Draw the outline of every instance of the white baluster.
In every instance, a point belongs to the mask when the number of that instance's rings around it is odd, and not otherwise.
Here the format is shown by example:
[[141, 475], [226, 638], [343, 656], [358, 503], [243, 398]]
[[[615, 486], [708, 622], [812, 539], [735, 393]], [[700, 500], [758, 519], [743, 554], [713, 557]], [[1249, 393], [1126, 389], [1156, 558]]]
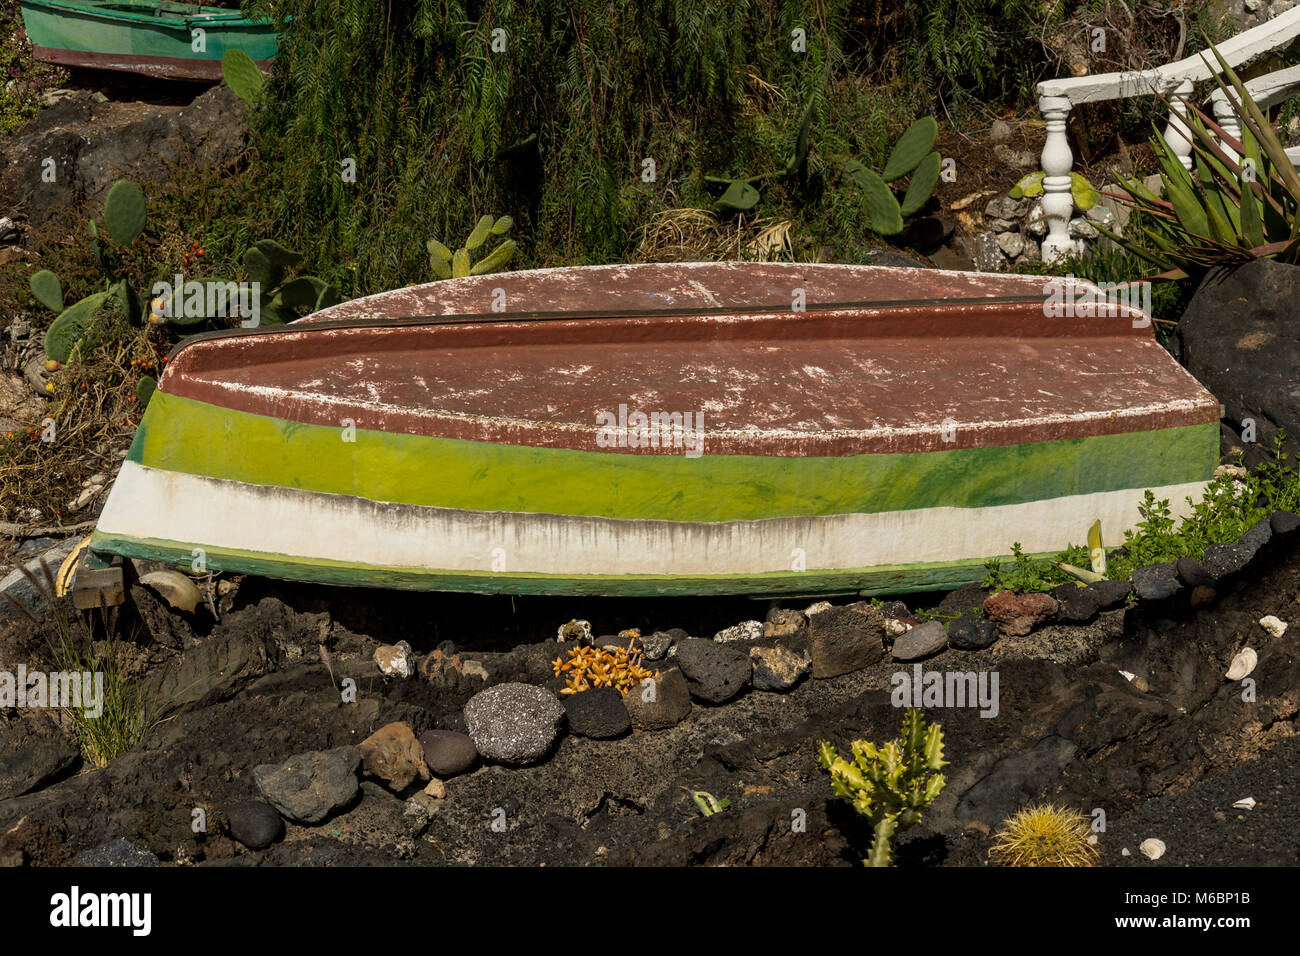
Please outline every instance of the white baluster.
[[1164, 139], [1185, 168], [1190, 172], [1193, 164], [1192, 157], [1193, 150], [1190, 129], [1186, 121], [1188, 110], [1187, 100], [1193, 92], [1193, 82], [1188, 78], [1178, 83], [1171, 99], [1170, 121], [1164, 132]]
[[1079, 251], [1080, 243], [1069, 237], [1069, 223], [1074, 206], [1071, 190], [1071, 175], [1073, 160], [1066, 133], [1066, 123], [1071, 106], [1067, 97], [1044, 96], [1039, 98], [1039, 107], [1046, 124], [1046, 136], [1040, 163], [1044, 172], [1042, 205], [1044, 218], [1048, 233], [1042, 244], [1042, 257], [1044, 262], [1055, 262]]
[[[1225, 96], [1221, 95], [1215, 97], [1213, 101], [1213, 111], [1215, 115], [1215, 120], [1225, 133], [1240, 141], [1242, 133], [1241, 128], [1240, 116], [1234, 106], [1234, 101], [1230, 100]], [[1233, 162], [1240, 162], [1241, 158], [1237, 152], [1225, 143], [1221, 143], [1221, 148]]]

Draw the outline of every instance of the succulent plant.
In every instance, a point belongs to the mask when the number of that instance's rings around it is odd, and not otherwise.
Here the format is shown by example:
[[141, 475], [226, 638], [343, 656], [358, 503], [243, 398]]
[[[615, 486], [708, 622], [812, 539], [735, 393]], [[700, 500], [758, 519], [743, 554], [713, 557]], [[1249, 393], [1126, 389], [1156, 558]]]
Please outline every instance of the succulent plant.
[[151, 376], [143, 376], [137, 384], [135, 391], [136, 399], [146, 408], [150, 400], [157, 387], [157, 380]]
[[841, 758], [827, 740], [818, 742], [819, 764], [830, 773], [835, 794], [851, 801], [856, 811], [870, 821], [873, 827], [873, 846], [864, 864], [871, 866], [892, 866], [892, 843], [897, 832], [920, 822], [924, 809], [933, 803], [945, 786], [945, 776], [936, 772], [948, 764], [943, 758], [943, 736], [939, 723], [927, 725], [918, 708], [910, 708], [905, 712], [901, 737], [878, 748], [874, 743], [858, 740], [851, 742], [852, 761]]
[[[127, 280], [116, 276], [96, 223], [91, 219], [88, 230], [97, 261], [103, 273], [106, 289], [88, 296], [65, 308], [63, 287], [57, 275], [48, 270], [39, 270], [28, 279], [34, 298], [57, 315], [46, 333], [44, 346], [47, 359], [62, 365], [69, 360], [75, 347], [98, 317], [107, 316], [114, 304], [119, 315], [127, 322], [139, 323], [142, 316], [140, 300]], [[108, 191], [104, 206], [104, 229], [115, 246], [124, 248], [135, 242], [144, 230], [146, 212], [144, 194], [131, 182], [119, 179]]]
[[262, 239], [246, 250], [243, 259], [250, 280], [258, 284], [260, 311], [264, 324], [279, 324], [297, 319], [299, 310], [316, 311], [337, 304], [340, 300], [337, 290], [331, 285], [313, 276], [301, 276], [284, 283], [285, 270], [298, 264], [303, 257], [270, 239]]
[[[709, 175], [703, 176], [704, 182], [712, 187], [723, 187], [722, 195], [715, 201], [715, 209], [720, 212], [732, 214], [746, 212], [754, 208], [762, 198], [757, 184], [777, 174], [770, 173], [748, 177], [732, 177]], [[816, 98], [810, 98], [804, 110], [793, 149], [782, 170], [782, 174], [790, 179], [801, 180], [805, 178], [810, 147], [810, 135], [812, 122], [815, 116]]]
[[223, 55], [221, 63], [222, 75], [232, 92], [244, 102], [255, 103], [261, 99], [264, 85], [264, 77], [256, 63], [244, 50], [235, 48], [227, 50]]
[[489, 254], [474, 262], [472, 254], [484, 246], [489, 237], [502, 237], [513, 227], [513, 219], [507, 215], [496, 218], [490, 215], [484, 215], [479, 219], [463, 245], [453, 253], [447, 246], [436, 239], [429, 239], [426, 244], [432, 270], [438, 279], [456, 278], [494, 273], [503, 270], [517, 249], [515, 240], [506, 240], [497, 245]]
[[1227, 81], [1214, 71], [1214, 78], [1240, 119], [1241, 136], [1232, 136], [1196, 105], [1188, 103], [1188, 130], [1195, 177], [1184, 166], [1166, 139], [1157, 131], [1152, 142], [1161, 170], [1164, 199], [1147, 190], [1141, 182], [1120, 180], [1126, 194], [1113, 197], [1146, 215], [1151, 224], [1140, 243], [1098, 226], [1098, 230], [1127, 250], [1163, 270], [1156, 279], [1181, 279], [1201, 274], [1213, 266], [1241, 264], [1259, 257], [1300, 265], [1300, 177], [1275, 131], [1238, 76], [1214, 46], [1210, 47]]
[[1091, 835], [1088, 818], [1080, 812], [1050, 804], [1031, 806], [1021, 810], [1005, 822], [996, 835], [997, 843], [989, 850], [994, 862], [1009, 866], [1087, 867], [1096, 864], [1100, 851], [1088, 841]]
[[[1083, 212], [1099, 204], [1103, 196], [1081, 173], [1071, 172], [1071, 193], [1075, 206]], [[1033, 198], [1044, 194], [1043, 180], [1046, 174], [1041, 170], [1024, 176], [1008, 193], [1011, 199]]]
[[[932, 195], [940, 174], [941, 158], [933, 149], [938, 133], [937, 123], [931, 115], [914, 122], [897, 142], [889, 156], [883, 173], [878, 174], [854, 158], [844, 157], [840, 164], [846, 179], [862, 192], [862, 204], [872, 231], [885, 236], [897, 235], [902, 232], [905, 219], [918, 213], [927, 203]], [[910, 173], [911, 177], [901, 203], [890, 185]]]

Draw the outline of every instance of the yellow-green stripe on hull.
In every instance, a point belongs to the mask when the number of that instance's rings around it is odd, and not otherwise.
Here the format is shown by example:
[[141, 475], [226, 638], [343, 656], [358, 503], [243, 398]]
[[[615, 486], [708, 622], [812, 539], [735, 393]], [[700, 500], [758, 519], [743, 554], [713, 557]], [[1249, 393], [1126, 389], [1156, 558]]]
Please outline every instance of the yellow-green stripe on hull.
[[[640, 454], [515, 446], [375, 431], [346, 429], [298, 423], [155, 392], [128, 459], [146, 467], [243, 482], [426, 507], [683, 522], [732, 522], [787, 517], [870, 514], [940, 507], [983, 508], [1080, 495], [1171, 486], [1209, 480], [1217, 463], [1218, 425], [1211, 423], [1140, 432], [938, 452], [800, 458], [723, 455]], [[1077, 529], [1061, 528], [1061, 539], [1081, 536]]]

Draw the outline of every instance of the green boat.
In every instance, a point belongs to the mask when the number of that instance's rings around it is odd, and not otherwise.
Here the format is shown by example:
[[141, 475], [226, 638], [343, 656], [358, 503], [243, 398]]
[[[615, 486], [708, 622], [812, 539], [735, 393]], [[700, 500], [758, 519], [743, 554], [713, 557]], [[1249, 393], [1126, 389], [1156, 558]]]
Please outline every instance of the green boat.
[[227, 50], [242, 49], [266, 71], [277, 52], [277, 38], [270, 21], [249, 19], [236, 10], [176, 2], [140, 0], [20, 0], [25, 28], [37, 59], [62, 66], [92, 68], [131, 72], [159, 78], [206, 81], [221, 80], [221, 58]]
[[[982, 576], [984, 560], [1020, 542], [1026, 554], [1054, 553], [1099, 521], [1106, 541], [1137, 525], [1146, 488], [1184, 514], [1219, 462], [1219, 403], [1156, 343], [1148, 314], [1127, 306], [1095, 306], [1091, 284], [1047, 278], [819, 264], [672, 263], [562, 268], [452, 279], [353, 300], [287, 325], [259, 325], [254, 315], [237, 329], [193, 335], [174, 350], [97, 524], [91, 551], [185, 566], [331, 584], [518, 594], [650, 595], [876, 593], [956, 587]], [[1061, 315], [1053, 295], [1075, 307]]]

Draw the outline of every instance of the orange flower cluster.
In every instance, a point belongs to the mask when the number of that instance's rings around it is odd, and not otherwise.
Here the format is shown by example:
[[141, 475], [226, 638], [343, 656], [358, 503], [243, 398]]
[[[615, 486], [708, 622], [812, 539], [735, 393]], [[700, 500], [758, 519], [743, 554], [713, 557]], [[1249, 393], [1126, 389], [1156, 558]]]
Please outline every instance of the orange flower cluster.
[[652, 672], [641, 666], [643, 653], [640, 649], [618, 648], [610, 650], [588, 646], [578, 646], [569, 650], [569, 661], [558, 657], [552, 662], [556, 677], [567, 673], [566, 686], [560, 694], [569, 695], [600, 687], [615, 687], [624, 697], [632, 687], [648, 677], [659, 678], [658, 672]]

